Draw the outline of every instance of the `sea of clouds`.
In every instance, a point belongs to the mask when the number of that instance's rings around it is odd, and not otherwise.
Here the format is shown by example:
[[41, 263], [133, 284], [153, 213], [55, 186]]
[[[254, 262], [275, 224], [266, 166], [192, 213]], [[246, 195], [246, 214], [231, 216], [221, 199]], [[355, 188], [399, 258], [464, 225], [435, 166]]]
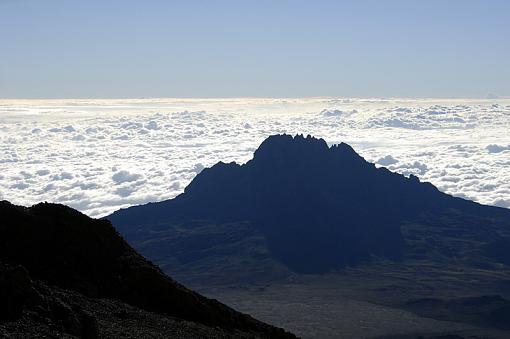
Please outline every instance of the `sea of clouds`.
[[0, 198], [24, 206], [43, 201], [63, 203], [94, 217], [103, 216], [123, 207], [168, 199], [177, 196], [202, 169], [219, 161], [246, 162], [260, 143], [268, 136], [275, 133], [308, 134], [323, 138], [330, 144], [346, 142], [368, 160], [405, 175], [415, 174], [423, 181], [430, 181], [444, 192], [483, 203], [510, 208], [510, 99], [475, 100], [349, 99], [318, 98], [314, 99], [166, 99], [104, 100], [0, 101]]

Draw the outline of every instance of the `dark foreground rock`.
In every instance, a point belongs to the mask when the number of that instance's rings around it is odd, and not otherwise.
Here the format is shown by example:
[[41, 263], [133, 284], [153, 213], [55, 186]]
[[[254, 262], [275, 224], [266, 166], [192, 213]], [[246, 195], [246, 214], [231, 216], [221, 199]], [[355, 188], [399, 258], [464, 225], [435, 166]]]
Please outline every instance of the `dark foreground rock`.
[[0, 338], [82, 338], [86, 339], [103, 338], [249, 338], [267, 337], [260, 334], [247, 332], [240, 329], [223, 329], [143, 310], [118, 300], [90, 298], [76, 292], [47, 285], [39, 281], [31, 281], [27, 271], [22, 266], [12, 267], [0, 265]]
[[247, 315], [239, 313], [215, 300], [205, 298], [177, 283], [133, 250], [106, 220], [94, 220], [66, 206], [51, 204], [39, 204], [29, 208], [15, 206], [5, 201], [0, 204], [0, 335], [13, 337], [60, 336], [93, 338], [100, 337], [178, 337], [186, 338], [215, 337], [261, 337], [290, 338], [295, 337], [285, 331], [260, 322]]

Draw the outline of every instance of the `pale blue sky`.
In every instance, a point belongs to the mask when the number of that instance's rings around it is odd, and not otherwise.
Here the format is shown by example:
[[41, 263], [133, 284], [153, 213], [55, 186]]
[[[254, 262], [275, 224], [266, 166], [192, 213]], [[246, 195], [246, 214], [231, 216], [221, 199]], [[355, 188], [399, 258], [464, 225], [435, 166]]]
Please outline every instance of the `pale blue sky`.
[[0, 98], [181, 97], [236, 97], [243, 96], [276, 97], [318, 96], [395, 97], [484, 97], [489, 93], [510, 97], [510, 1], [484, 0], [363, 1], [169, 1], [149, 0], [141, 1], [0, 0]]

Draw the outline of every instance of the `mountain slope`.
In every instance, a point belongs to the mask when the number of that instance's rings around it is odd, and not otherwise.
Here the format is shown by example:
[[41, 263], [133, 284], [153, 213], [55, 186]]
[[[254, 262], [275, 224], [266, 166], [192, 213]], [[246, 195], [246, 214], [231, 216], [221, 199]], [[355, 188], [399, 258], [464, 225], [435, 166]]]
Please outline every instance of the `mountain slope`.
[[[181, 331], [182, 336], [205, 333], [213, 337], [232, 336], [290, 338], [292, 335], [240, 313], [214, 300], [208, 299], [184, 287], [162, 273], [160, 269], [134, 251], [115, 230], [108, 221], [92, 219], [66, 206], [43, 203], [29, 208], [21, 207], [2, 201], [0, 205], [0, 302], [0, 333], [22, 334], [31, 327], [25, 324], [32, 322], [54, 334], [55, 332], [87, 337], [90, 331], [92, 337], [99, 335], [104, 336], [109, 329], [117, 327], [117, 334], [131, 326], [142, 334], [164, 337], [166, 332]], [[108, 309], [129, 309], [128, 314], [107, 318]], [[169, 330], [150, 328], [155, 324], [164, 324]], [[101, 313], [104, 318], [96, 318]], [[133, 332], [128, 336], [136, 336]]]
[[265, 140], [255, 152], [253, 159], [243, 165], [219, 163], [201, 172], [179, 196], [171, 200], [123, 209], [107, 217], [130, 243], [146, 255], [181, 278], [193, 278], [203, 267], [220, 265], [226, 279], [241, 279], [251, 270], [257, 271], [269, 270], [275, 277], [293, 272], [300, 273], [322, 273], [349, 265], [355, 265], [369, 261], [375, 257], [399, 261], [410, 259], [425, 259], [437, 262], [453, 259], [464, 265], [510, 265], [510, 253], [504, 250], [510, 242], [510, 210], [486, 206], [444, 194], [428, 183], [423, 183], [413, 176], [407, 178], [367, 162], [345, 143], [329, 147], [324, 140], [301, 136], [275, 135]]

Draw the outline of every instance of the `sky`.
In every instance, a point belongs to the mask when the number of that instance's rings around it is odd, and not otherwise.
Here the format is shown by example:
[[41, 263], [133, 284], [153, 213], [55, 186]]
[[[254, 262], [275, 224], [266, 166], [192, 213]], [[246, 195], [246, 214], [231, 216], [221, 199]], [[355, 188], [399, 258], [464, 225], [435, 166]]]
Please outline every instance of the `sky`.
[[510, 19], [510, 1], [503, 0], [349, 1], [264, 1], [166, 1], [154, 0], [138, 1], [0, 0], [0, 98], [130, 98], [153, 97], [301, 97], [327, 96], [344, 97], [403, 97], [484, 98], [489, 94], [504, 97], [510, 96]]

